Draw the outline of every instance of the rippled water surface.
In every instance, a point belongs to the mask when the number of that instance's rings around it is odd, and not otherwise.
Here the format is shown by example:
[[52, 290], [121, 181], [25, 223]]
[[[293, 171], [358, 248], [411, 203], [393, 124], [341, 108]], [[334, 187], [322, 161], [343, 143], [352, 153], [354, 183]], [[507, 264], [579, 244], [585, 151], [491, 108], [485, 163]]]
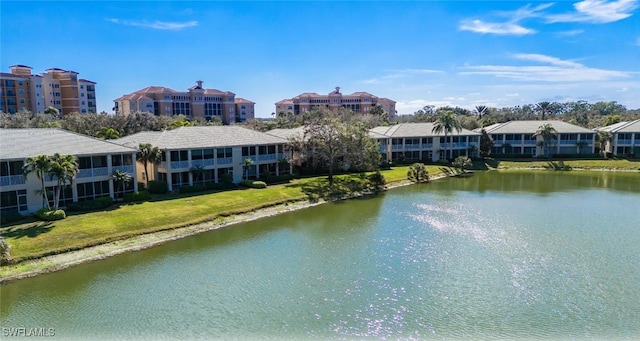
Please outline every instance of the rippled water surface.
[[180, 339], [241, 338], [300, 338], [480, 339], [640, 339], [640, 176], [636, 174], [487, 172], [460, 179], [449, 179], [391, 190], [381, 196], [329, 204], [197, 235], [138, 252], [130, 253], [1, 286], [0, 326], [4, 327], [55, 328], [56, 336], [72, 338]]

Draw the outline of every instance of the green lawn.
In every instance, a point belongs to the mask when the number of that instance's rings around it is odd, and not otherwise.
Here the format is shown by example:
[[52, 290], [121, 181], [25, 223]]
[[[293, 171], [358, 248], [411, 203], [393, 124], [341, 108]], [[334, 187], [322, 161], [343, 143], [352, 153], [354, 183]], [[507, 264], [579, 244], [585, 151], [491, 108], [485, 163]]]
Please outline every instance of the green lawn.
[[[18, 262], [87, 247], [151, 232], [165, 230], [217, 219], [227, 216], [287, 202], [324, 199], [338, 190], [348, 196], [353, 188], [348, 186], [362, 181], [359, 175], [342, 175], [336, 177], [335, 185], [330, 188], [325, 177], [299, 179], [287, 184], [273, 185], [265, 189], [241, 189], [210, 193], [180, 194], [157, 196], [150, 202], [116, 205], [106, 210], [72, 215], [63, 220], [52, 222], [31, 221], [0, 228], [0, 232], [12, 247], [11, 255]], [[382, 171], [388, 185], [406, 181], [407, 167], [395, 167], [391, 169]], [[429, 165], [429, 173], [434, 176], [440, 173], [438, 167]]]
[[636, 171], [640, 170], [640, 160], [614, 159], [608, 159], [586, 160], [581, 159], [571, 160], [562, 160], [558, 159], [546, 160], [531, 159], [515, 160], [495, 160], [491, 159], [479, 164], [476, 161], [476, 168], [495, 169], [520, 169], [525, 168], [548, 169], [556, 167], [562, 164], [570, 169], [599, 170], [624, 170], [628, 171], [632, 170]]

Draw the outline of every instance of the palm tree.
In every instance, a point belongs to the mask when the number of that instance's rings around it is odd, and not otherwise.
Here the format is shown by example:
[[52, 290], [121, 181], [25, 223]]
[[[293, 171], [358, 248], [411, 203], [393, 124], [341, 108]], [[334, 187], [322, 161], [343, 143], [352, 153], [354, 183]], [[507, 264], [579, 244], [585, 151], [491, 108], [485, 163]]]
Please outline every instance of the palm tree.
[[53, 177], [57, 178], [57, 185], [54, 194], [54, 210], [59, 209], [59, 203], [60, 195], [64, 186], [68, 184], [72, 184], [75, 177], [79, 171], [78, 158], [73, 155], [62, 155], [56, 152], [51, 159], [51, 166], [49, 170], [49, 174], [53, 179]]
[[577, 140], [576, 145], [578, 150], [578, 154], [582, 154], [583, 149], [587, 147], [588, 145], [588, 143], [586, 141], [582, 140], [578, 141]]
[[479, 105], [481, 106], [476, 106], [474, 111], [478, 116], [478, 120], [481, 120], [483, 115], [486, 115], [488, 112], [488, 108], [487, 106]]
[[612, 135], [610, 132], [601, 130], [597, 132], [596, 139], [600, 145], [600, 151], [604, 153], [606, 156], [607, 150], [606, 151], [607, 144], [608, 142], [612, 142]]
[[103, 127], [96, 133], [96, 137], [101, 138], [106, 140], [113, 139], [118, 139], [120, 136], [120, 134], [116, 129], [108, 127]]
[[50, 157], [45, 155], [39, 155], [35, 157], [30, 157], [26, 158], [23, 167], [23, 171], [25, 178], [31, 173], [35, 173], [36, 177], [41, 181], [41, 191], [43, 198], [43, 209], [46, 205], [47, 209], [50, 209], [49, 202], [45, 185], [45, 175], [49, 173], [51, 166], [52, 161]]
[[131, 181], [132, 180], [132, 176], [128, 173], [118, 169], [115, 169], [112, 174], [111, 178], [117, 186], [115, 192], [116, 196], [117, 194], [120, 190], [121, 187], [123, 191], [123, 197], [124, 195], [124, 191], [126, 187], [126, 183]]
[[[447, 135], [451, 133], [455, 129], [458, 133], [462, 131], [462, 126], [454, 114], [454, 113], [448, 110], [445, 110], [440, 113], [433, 127], [432, 132], [438, 134], [444, 132], [445, 140], [445, 145], [447, 142]], [[445, 147], [445, 160], [447, 156], [447, 151]]]
[[252, 159], [250, 158], [245, 158], [244, 163], [243, 161], [242, 165], [245, 175], [245, 179], [248, 180], [249, 170], [253, 164], [254, 163]]
[[549, 156], [549, 150], [551, 143], [556, 139], [557, 133], [556, 129], [549, 123], [548, 123], [539, 127], [533, 135], [534, 136], [541, 136], [543, 139], [544, 147], [546, 151], [544, 155]]
[[205, 173], [205, 169], [200, 165], [194, 165], [190, 170], [190, 171], [192, 175], [194, 184], [198, 183]]
[[544, 102], [539, 102], [536, 106], [537, 112], [538, 110], [541, 114], [541, 120], [545, 120], [545, 113], [547, 113], [551, 111], [551, 103], [546, 101], [542, 101]]
[[145, 187], [148, 188], [149, 177], [148, 174], [148, 164], [150, 163], [156, 165], [161, 162], [162, 155], [160, 149], [157, 147], [155, 147], [148, 143], [144, 143], [139, 145], [139, 151], [137, 155], [137, 160], [143, 163], [144, 170], [146, 183], [145, 182]]

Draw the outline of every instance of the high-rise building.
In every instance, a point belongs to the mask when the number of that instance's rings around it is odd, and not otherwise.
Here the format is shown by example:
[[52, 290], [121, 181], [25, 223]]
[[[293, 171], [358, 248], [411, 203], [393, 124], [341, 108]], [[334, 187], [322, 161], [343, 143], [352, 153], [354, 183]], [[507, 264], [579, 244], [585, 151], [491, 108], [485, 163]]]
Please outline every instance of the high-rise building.
[[0, 73], [0, 95], [1, 99], [0, 110], [7, 113], [15, 113], [21, 110], [28, 110], [38, 113], [44, 112], [49, 107], [54, 107], [63, 115], [75, 112], [83, 114], [97, 112], [95, 89], [95, 82], [78, 78], [78, 72], [56, 68], [51, 68], [40, 74], [32, 74], [32, 68], [25, 65], [12, 65], [9, 73]]
[[118, 114], [126, 115], [136, 112], [150, 112], [157, 116], [166, 116], [183, 115], [190, 119], [199, 117], [208, 120], [216, 117], [221, 119], [223, 123], [228, 124], [246, 121], [255, 118], [254, 109], [255, 103], [245, 99], [236, 97], [232, 92], [213, 89], [203, 89], [201, 80], [183, 93], [166, 87], [152, 86], [139, 90], [114, 100], [114, 111]]
[[330, 109], [336, 111], [340, 108], [345, 108], [351, 110], [356, 113], [368, 113], [372, 107], [378, 105], [388, 113], [391, 118], [396, 115], [395, 102], [387, 98], [380, 98], [369, 93], [365, 92], [358, 92], [348, 95], [342, 94], [337, 86], [336, 89], [327, 95], [320, 95], [316, 93], [303, 93], [291, 99], [285, 99], [275, 103], [276, 107], [276, 113], [285, 113], [290, 112], [297, 115], [309, 111], [314, 107], [322, 106]]

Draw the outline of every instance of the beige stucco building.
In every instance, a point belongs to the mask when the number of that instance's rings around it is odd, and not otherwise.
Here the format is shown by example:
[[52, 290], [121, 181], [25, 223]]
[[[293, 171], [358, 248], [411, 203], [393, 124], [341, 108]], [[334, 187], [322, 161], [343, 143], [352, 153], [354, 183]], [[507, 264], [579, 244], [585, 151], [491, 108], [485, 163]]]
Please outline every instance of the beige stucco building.
[[150, 112], [157, 116], [166, 116], [183, 115], [189, 118], [202, 118], [210, 120], [216, 117], [221, 119], [223, 123], [230, 124], [247, 121], [255, 117], [254, 109], [255, 103], [237, 96], [229, 91], [222, 91], [215, 89], [204, 89], [202, 81], [198, 81], [184, 93], [166, 87], [158, 86], [151, 86], [134, 92], [114, 100], [114, 111], [118, 114], [126, 115], [136, 112]]
[[0, 73], [0, 95], [1, 99], [0, 110], [6, 113], [15, 113], [25, 109], [35, 113], [41, 113], [49, 107], [54, 107], [63, 115], [75, 112], [83, 114], [97, 112], [95, 82], [78, 78], [78, 72], [56, 68], [51, 68], [40, 74], [32, 74], [32, 68], [25, 65], [12, 65], [9, 73]]
[[356, 92], [349, 95], [342, 94], [337, 86], [336, 89], [327, 95], [320, 95], [316, 93], [303, 93], [291, 99], [285, 99], [275, 103], [277, 114], [290, 112], [296, 115], [310, 111], [314, 107], [323, 106], [335, 111], [342, 107], [351, 110], [356, 113], [367, 113], [376, 105], [381, 106], [383, 110], [389, 113], [389, 117], [395, 117], [396, 113], [395, 106], [396, 102], [386, 98], [381, 98], [366, 92]]

